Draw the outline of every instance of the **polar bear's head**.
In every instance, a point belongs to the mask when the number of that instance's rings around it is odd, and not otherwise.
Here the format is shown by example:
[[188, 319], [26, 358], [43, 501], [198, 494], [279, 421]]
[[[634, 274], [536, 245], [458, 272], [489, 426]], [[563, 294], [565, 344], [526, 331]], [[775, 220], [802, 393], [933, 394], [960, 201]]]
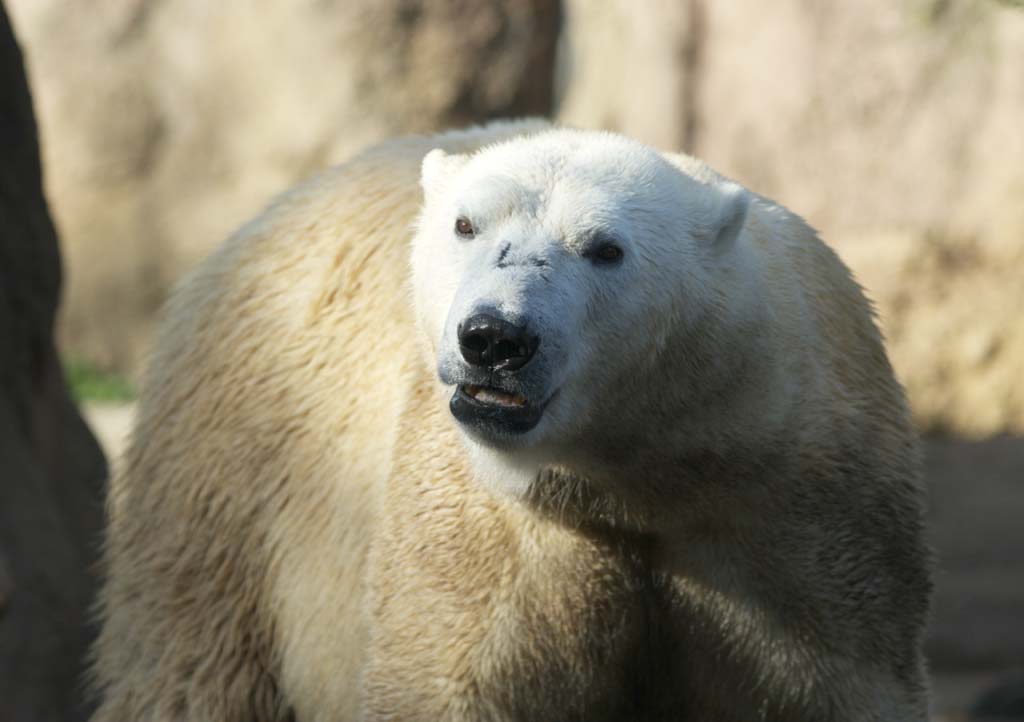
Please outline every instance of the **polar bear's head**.
[[450, 411], [464, 435], [475, 461], [501, 468], [498, 485], [521, 493], [544, 465], [571, 464], [583, 454], [640, 433], [639, 427], [668, 412], [666, 398], [698, 387], [710, 359], [696, 345], [708, 346], [708, 323], [732, 304], [726, 278], [736, 276], [749, 192], [708, 172], [690, 175], [658, 153], [638, 143], [607, 133], [555, 130], [490, 146], [470, 155], [449, 155], [437, 149], [425, 156], [421, 173], [425, 200], [413, 246], [413, 284], [418, 321], [434, 354], [439, 381], [450, 391]]

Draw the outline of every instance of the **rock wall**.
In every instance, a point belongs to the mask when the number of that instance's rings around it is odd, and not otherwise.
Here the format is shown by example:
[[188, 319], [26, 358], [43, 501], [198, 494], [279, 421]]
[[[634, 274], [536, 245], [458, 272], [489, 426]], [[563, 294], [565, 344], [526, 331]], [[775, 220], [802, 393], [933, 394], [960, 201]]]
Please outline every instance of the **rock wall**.
[[88, 710], [80, 697], [82, 658], [92, 634], [86, 613], [93, 594], [102, 512], [102, 483], [106, 472], [102, 454], [67, 395], [53, 342], [53, 329], [61, 282], [61, 266], [56, 238], [42, 193], [38, 147], [31, 103], [18, 48], [0, 3], [0, 175], [0, 720], [7, 722], [68, 722], [86, 719]]
[[831, 236], [899, 230], [926, 231], [1019, 243], [1024, 222], [1024, 133], [1019, 132], [1024, 112], [1024, 11], [989, 0], [866, 0], [859, 2], [788, 0], [767, 4], [753, 0], [652, 2], [659, 10], [641, 14], [627, 0], [569, 0], [566, 25], [569, 73], [560, 117], [577, 125], [614, 128], [664, 148], [684, 148], [767, 196], [780, 198]]
[[998, 243], [991, 237], [962, 237], [923, 232], [876, 234], [836, 239], [833, 243], [876, 302], [894, 366], [906, 388], [916, 420], [921, 430], [977, 439], [1005, 433], [1024, 435], [1024, 230], [1016, 243]]

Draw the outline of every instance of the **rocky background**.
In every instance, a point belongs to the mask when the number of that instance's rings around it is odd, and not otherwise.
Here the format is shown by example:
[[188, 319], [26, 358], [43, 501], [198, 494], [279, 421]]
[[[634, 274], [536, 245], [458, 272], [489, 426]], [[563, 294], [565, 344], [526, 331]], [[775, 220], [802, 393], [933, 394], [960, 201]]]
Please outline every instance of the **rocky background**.
[[[933, 536], [941, 564], [930, 652], [936, 680], [936, 714], [958, 719], [984, 688], [1004, 684], [973, 711], [1024, 715], [1024, 440], [1024, 6], [1013, 0], [777, 0], [267, 0], [96, 0], [5, 0], [25, 54], [40, 126], [46, 189], [63, 242], [67, 280], [57, 333], [63, 357], [134, 378], [161, 304], [176, 279], [279, 190], [379, 139], [510, 115], [545, 114], [572, 125], [616, 129], [662, 148], [685, 150], [806, 217], [846, 259], [877, 304], [893, 358], [927, 441]], [[0, 256], [0, 272], [51, 278], [31, 287], [52, 315], [55, 255], [45, 239]], [[130, 405], [96, 408], [86, 408], [113, 458], [130, 423]], [[7, 167], [7, 148], [29, 148], [4, 136], [3, 169], [20, 189], [38, 182], [25, 165]], [[11, 566], [0, 545], [0, 608]], [[63, 392], [55, 357], [50, 351], [52, 388]], [[34, 325], [47, 340], [51, 316], [42, 314]], [[0, 666], [0, 720], [5, 720], [3, 674]], [[9, 347], [0, 307], [0, 350]], [[5, 457], [0, 495], [10, 486]], [[26, 429], [24, 414], [9, 425]]]

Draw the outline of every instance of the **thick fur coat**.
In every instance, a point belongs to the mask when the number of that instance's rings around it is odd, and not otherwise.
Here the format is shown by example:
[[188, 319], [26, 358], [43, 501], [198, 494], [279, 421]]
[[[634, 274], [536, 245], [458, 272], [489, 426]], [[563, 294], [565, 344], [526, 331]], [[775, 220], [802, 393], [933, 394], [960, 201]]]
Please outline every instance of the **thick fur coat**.
[[[929, 587], [914, 433], [866, 300], [839, 260], [799, 218], [683, 156], [663, 156], [616, 136], [549, 129], [541, 122], [521, 122], [387, 143], [286, 194], [224, 244], [174, 294], [143, 385], [133, 440], [111, 490], [100, 633], [93, 676], [101, 702], [95, 720], [189, 720], [925, 720], [927, 707], [920, 645]], [[521, 434], [454, 416], [455, 395], [469, 391], [463, 320], [481, 306], [534, 330], [541, 340], [523, 373], [489, 372], [517, 404], [541, 408], [540, 422]], [[472, 234], [452, 234], [458, 219], [472, 221]]]

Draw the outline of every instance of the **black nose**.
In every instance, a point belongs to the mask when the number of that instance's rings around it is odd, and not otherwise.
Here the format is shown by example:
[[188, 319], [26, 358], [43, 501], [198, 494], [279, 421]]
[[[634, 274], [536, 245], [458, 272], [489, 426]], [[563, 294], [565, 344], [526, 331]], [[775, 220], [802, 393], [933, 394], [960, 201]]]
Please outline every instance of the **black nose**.
[[499, 370], [515, 371], [525, 366], [533, 355], [539, 343], [538, 337], [529, 334], [525, 327], [516, 325], [487, 314], [478, 314], [471, 317], [461, 324], [458, 329], [458, 336], [461, 353], [466, 362], [474, 366], [483, 367]]

